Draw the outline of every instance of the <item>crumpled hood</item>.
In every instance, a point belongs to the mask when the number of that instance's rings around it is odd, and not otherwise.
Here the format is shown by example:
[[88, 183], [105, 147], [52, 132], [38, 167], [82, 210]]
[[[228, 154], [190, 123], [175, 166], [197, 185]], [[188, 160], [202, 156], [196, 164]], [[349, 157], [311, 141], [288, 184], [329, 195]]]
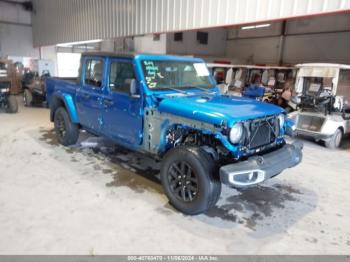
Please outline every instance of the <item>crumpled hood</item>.
[[282, 108], [274, 105], [246, 98], [230, 96], [195, 95], [197, 96], [182, 96], [169, 98], [165, 98], [159, 103], [158, 111], [168, 113], [187, 118], [218, 125], [222, 124], [224, 120], [230, 128], [235, 122], [244, 120], [257, 118], [277, 114], [284, 112]]

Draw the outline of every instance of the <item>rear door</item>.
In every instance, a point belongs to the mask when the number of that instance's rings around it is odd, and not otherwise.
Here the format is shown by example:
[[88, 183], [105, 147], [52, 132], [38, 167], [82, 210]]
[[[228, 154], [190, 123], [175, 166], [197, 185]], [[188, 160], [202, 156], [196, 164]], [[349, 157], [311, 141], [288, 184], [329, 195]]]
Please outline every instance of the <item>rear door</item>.
[[[121, 141], [128, 144], [135, 145], [141, 144], [142, 140], [143, 121], [142, 114], [142, 97], [132, 97], [130, 94], [130, 86], [132, 81], [137, 79], [132, 61], [133, 60], [125, 59], [111, 59], [108, 68], [108, 86], [105, 99], [103, 100], [104, 106], [103, 116], [105, 124], [104, 127], [104, 132], [107, 136]], [[136, 81], [137, 90], [140, 90], [138, 85], [139, 81]]]
[[99, 132], [103, 124], [102, 115], [103, 106], [102, 102], [102, 98], [103, 94], [106, 84], [104, 75], [106, 66], [105, 61], [102, 57], [84, 57], [82, 63], [82, 69], [81, 84], [76, 93], [76, 103], [79, 116], [80, 122], [84, 127], [92, 130], [93, 131]]

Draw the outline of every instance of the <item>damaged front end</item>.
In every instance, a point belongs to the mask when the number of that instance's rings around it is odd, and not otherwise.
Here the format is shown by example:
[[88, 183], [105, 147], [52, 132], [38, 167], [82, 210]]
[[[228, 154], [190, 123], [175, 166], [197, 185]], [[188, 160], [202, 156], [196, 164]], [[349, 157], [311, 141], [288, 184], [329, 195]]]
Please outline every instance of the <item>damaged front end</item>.
[[231, 186], [240, 188], [255, 185], [263, 182], [279, 174], [284, 170], [298, 165], [302, 159], [302, 151], [303, 145], [299, 141], [292, 144], [287, 144], [281, 148], [266, 154], [262, 155], [253, 156], [244, 161], [228, 165], [222, 166], [220, 169], [220, 179], [222, 183]]
[[220, 179], [222, 183], [235, 187], [244, 187], [258, 184], [277, 175], [286, 169], [295, 166], [301, 162], [302, 158], [302, 143], [286, 144], [284, 137], [287, 133], [292, 133], [293, 127], [292, 122], [285, 120], [284, 115], [280, 114], [236, 122], [230, 129], [223, 121], [222, 125], [216, 125], [182, 117], [167, 113], [161, 113], [155, 109], [147, 108], [145, 111], [145, 131], [143, 144], [144, 150], [156, 155], [162, 156], [172, 148], [180, 146], [195, 146], [200, 147], [210, 155], [220, 168]]

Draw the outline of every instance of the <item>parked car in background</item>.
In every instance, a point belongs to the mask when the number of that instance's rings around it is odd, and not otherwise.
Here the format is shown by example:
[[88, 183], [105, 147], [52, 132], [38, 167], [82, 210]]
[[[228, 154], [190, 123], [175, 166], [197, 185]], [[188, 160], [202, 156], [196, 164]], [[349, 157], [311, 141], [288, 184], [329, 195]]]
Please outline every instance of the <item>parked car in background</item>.
[[51, 76], [49, 71], [43, 71], [40, 77], [37, 72], [28, 72], [24, 74], [23, 80], [23, 84], [24, 94], [23, 93], [24, 105], [27, 106], [38, 105], [42, 105], [46, 100], [46, 86], [45, 86], [47, 78]]
[[290, 114], [295, 121], [297, 134], [311, 137], [315, 139], [324, 141], [326, 146], [333, 149], [340, 146], [343, 136], [350, 132], [350, 65], [332, 64], [322, 64], [303, 64], [297, 65], [298, 70], [295, 88], [296, 95], [293, 98], [297, 111]]
[[8, 70], [9, 66], [7, 60], [0, 60], [0, 108], [4, 108], [8, 113], [17, 113], [18, 111], [18, 104], [15, 96], [11, 94], [11, 80], [8, 74]]
[[216, 204], [220, 195], [222, 183], [230, 186], [243, 188], [259, 184], [279, 174], [284, 170], [300, 163], [302, 158], [302, 145], [298, 143], [288, 144], [283, 137], [292, 132], [292, 121], [288, 120], [283, 109], [277, 106], [245, 98], [221, 95], [203, 60], [195, 58], [157, 55], [118, 55], [110, 53], [86, 53], [82, 55], [79, 78], [72, 81], [64, 79], [50, 78], [46, 80], [48, 102], [58, 141], [64, 146], [76, 144], [81, 128], [96, 135], [105, 137], [123, 147], [150, 155], [161, 161], [160, 177], [165, 193], [174, 207], [187, 214], [200, 214]]

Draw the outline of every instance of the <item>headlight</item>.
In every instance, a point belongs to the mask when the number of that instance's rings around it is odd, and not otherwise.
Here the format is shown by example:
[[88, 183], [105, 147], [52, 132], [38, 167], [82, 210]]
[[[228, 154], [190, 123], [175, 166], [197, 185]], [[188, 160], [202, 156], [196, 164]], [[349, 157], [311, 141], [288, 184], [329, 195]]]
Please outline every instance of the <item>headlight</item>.
[[278, 120], [280, 129], [282, 129], [284, 127], [285, 119], [285, 115], [284, 114], [281, 114], [278, 116]]
[[243, 133], [243, 127], [241, 123], [236, 123], [231, 129], [229, 134], [229, 138], [231, 142], [231, 143], [235, 144], [239, 142], [241, 140]]
[[0, 89], [0, 92], [3, 93], [7, 93], [11, 90], [8, 88], [4, 88], [6, 89]]

